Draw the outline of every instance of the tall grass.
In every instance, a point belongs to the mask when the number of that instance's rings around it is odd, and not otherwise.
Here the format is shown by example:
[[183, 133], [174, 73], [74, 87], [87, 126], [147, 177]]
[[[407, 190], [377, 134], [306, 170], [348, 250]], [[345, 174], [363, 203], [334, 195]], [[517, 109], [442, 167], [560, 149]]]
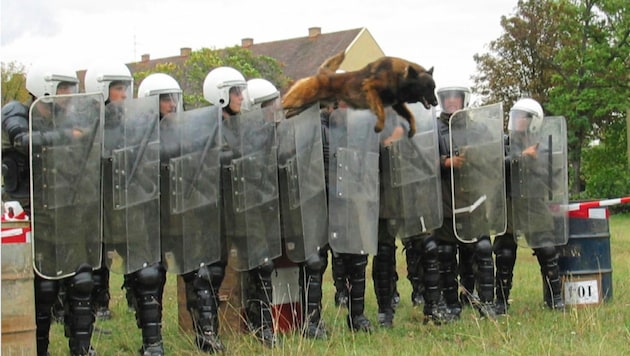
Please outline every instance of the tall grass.
[[[398, 272], [401, 277], [398, 286], [402, 299], [395, 316], [393, 329], [377, 329], [372, 335], [349, 332], [346, 323], [347, 310], [335, 307], [333, 301], [334, 291], [329, 267], [324, 282], [323, 317], [329, 332], [329, 339], [321, 341], [306, 340], [299, 335], [299, 331], [283, 334], [281, 346], [272, 350], [261, 346], [252, 335], [238, 331], [224, 332], [222, 338], [228, 349], [228, 354], [239, 355], [421, 355], [618, 355], [630, 352], [630, 261], [630, 213], [610, 217], [611, 247], [613, 271], [613, 300], [599, 305], [568, 309], [564, 312], [549, 311], [543, 306], [542, 283], [537, 262], [529, 249], [519, 248], [512, 293], [512, 301], [509, 315], [496, 320], [478, 319], [478, 313], [470, 308], [465, 308], [459, 321], [446, 325], [438, 326], [422, 324], [422, 308], [413, 308], [410, 301], [411, 287], [406, 278], [406, 270], [402, 248], [398, 249]], [[115, 317], [109, 321], [97, 321], [92, 343], [100, 355], [136, 355], [141, 344], [141, 335], [132, 313], [127, 310], [124, 294], [119, 288], [122, 283], [122, 276], [111, 274], [111, 307]], [[166, 353], [170, 355], [203, 355], [194, 347], [194, 335], [178, 330], [176, 283], [175, 277], [169, 274], [164, 299], [163, 333]], [[56, 324], [51, 331], [51, 355], [68, 355], [67, 341], [63, 335], [63, 326]], [[376, 304], [369, 266], [366, 293], [366, 313], [376, 326]]]

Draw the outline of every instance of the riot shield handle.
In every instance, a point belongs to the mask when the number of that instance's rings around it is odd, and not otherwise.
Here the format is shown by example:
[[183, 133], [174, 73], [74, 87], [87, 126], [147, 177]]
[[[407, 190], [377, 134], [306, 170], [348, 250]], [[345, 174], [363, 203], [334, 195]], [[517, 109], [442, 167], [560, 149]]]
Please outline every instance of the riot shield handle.
[[101, 120], [96, 120], [93, 127], [88, 140], [88, 144], [86, 147], [81, 159], [80, 168], [77, 175], [75, 177], [73, 182], [71, 186], [72, 191], [72, 195], [70, 200], [71, 204], [74, 204], [76, 197], [79, 185], [88, 161], [98, 129], [99, 124]]
[[213, 140], [213, 134], [211, 133], [208, 137], [204, 145], [204, 147], [199, 160], [194, 174], [191, 183], [188, 187], [185, 193], [185, 199], [189, 199], [200, 177], [203, 166], [203, 162], [204, 162]]
[[128, 186], [136, 172], [141, 160], [148, 145], [150, 137], [156, 126], [159, 120], [153, 119], [151, 125], [145, 133], [140, 143], [140, 145], [132, 167], [130, 173], [127, 178], [126, 182], [126, 186]]

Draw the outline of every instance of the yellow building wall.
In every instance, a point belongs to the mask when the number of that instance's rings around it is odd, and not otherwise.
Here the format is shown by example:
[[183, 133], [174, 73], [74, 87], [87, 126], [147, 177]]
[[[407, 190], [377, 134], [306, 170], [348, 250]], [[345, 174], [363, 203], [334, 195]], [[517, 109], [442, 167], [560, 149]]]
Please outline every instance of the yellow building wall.
[[341, 70], [350, 71], [361, 69], [367, 64], [386, 55], [384, 53], [373, 37], [367, 29], [364, 27], [352, 44], [346, 49], [346, 57], [340, 68]]

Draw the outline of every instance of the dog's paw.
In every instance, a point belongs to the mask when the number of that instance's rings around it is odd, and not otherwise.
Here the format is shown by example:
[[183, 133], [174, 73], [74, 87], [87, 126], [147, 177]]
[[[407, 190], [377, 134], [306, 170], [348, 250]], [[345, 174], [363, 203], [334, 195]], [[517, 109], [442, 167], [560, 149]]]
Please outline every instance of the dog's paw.
[[376, 133], [380, 133], [383, 129], [383, 127], [378, 127], [380, 126], [376, 125], [374, 127], [374, 132]]

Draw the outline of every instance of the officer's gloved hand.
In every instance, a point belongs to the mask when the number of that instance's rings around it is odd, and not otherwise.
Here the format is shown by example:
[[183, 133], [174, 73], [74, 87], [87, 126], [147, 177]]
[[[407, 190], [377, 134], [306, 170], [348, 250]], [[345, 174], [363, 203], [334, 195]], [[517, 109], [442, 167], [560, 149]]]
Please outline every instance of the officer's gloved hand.
[[232, 162], [232, 160], [234, 156], [233, 151], [226, 147], [223, 147], [220, 153], [220, 160], [221, 166], [229, 166]]

